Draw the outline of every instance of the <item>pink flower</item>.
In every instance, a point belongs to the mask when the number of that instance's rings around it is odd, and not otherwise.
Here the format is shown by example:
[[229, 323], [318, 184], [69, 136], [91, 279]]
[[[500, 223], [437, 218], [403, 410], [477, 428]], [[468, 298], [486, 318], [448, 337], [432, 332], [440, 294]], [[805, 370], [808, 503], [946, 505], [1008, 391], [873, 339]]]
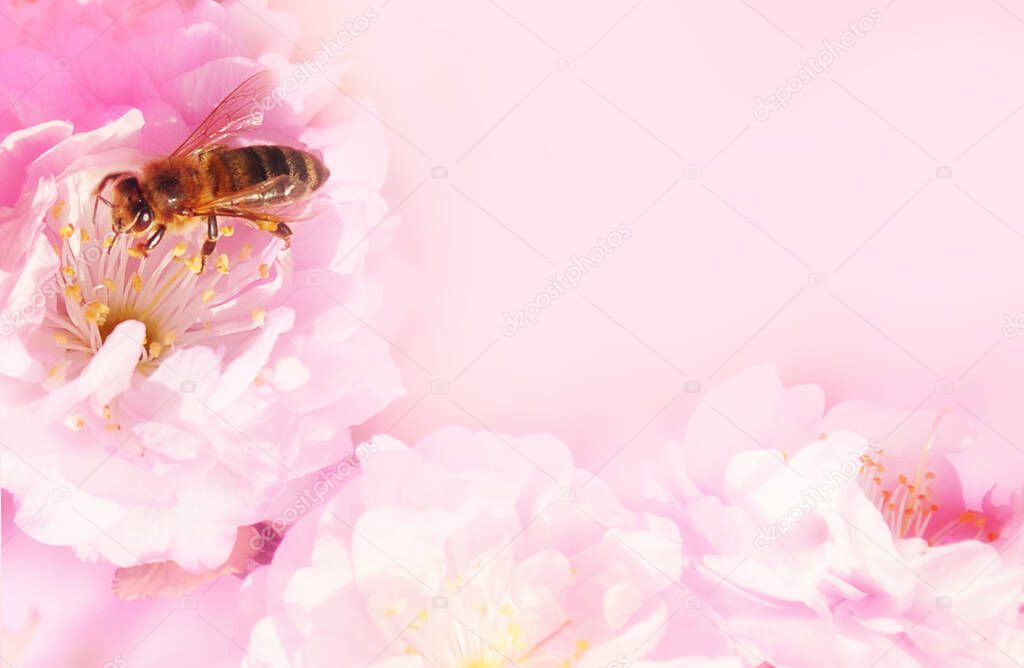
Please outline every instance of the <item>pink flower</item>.
[[[333, 175], [318, 194], [316, 217], [296, 224], [292, 248], [240, 221], [221, 220], [234, 235], [222, 239], [210, 267], [202, 275], [192, 271], [200, 238], [167, 237], [143, 262], [129, 255], [123, 239], [109, 250], [109, 213], [104, 206], [94, 226], [92, 190], [104, 175], [167, 154], [228, 91], [254, 72], [287, 68], [276, 29], [290, 30], [288, 16], [256, 6], [197, 1], [182, 9], [176, 2], [132, 11], [111, 24], [121, 4], [55, 0], [18, 8], [17, 17], [29, 32], [45, 32], [54, 43], [43, 48], [19, 32], [19, 47], [6, 52], [5, 77], [30, 72], [48, 53], [78, 53], [68, 70], [53, 71], [13, 107], [19, 124], [32, 125], [8, 135], [0, 153], [0, 298], [0, 418], [5, 426], [1, 481], [18, 503], [17, 525], [38, 541], [72, 546], [83, 560], [106, 560], [124, 567], [169, 560], [190, 572], [221, 568], [230, 555], [238, 528], [263, 520], [266, 503], [289, 481], [343, 458], [353, 449], [348, 430], [382, 409], [403, 391], [385, 343], [366, 326], [379, 299], [377, 285], [364, 269], [373, 230], [386, 221], [386, 205], [378, 193], [387, 166], [381, 130], [359, 105], [346, 103], [327, 75], [313, 77], [267, 110], [263, 127], [247, 135], [245, 141], [288, 144], [319, 153]], [[47, 87], [55, 80], [70, 93], [62, 96]], [[119, 63], [95, 72], [91, 65]]]
[[[970, 422], [951, 412], [877, 410], [861, 402], [841, 403], [824, 415], [824, 393], [816, 386], [784, 387], [772, 367], [763, 365], [719, 386], [694, 414], [682, 442], [671, 444], [662, 458], [651, 464], [638, 504], [675, 516], [683, 534], [684, 550], [692, 560], [686, 576], [705, 604], [720, 615], [725, 632], [749, 655], [774, 666], [833, 666], [1004, 665], [1024, 657], [1019, 608], [1024, 586], [1024, 572], [1017, 543], [1024, 514], [1019, 489], [996, 503], [997, 491], [983, 486], [986, 443], [972, 435]], [[989, 470], [1002, 464], [988, 461]]]
[[266, 0], [218, 3], [207, 0], [135, 3], [130, 0], [96, 0], [88, 2], [69, 0], [42, 0], [38, 2], [8, 3], [0, 30], [4, 43], [0, 62], [0, 135], [58, 119], [72, 122], [78, 130], [93, 130], [133, 109], [141, 109], [145, 118], [147, 140], [174, 146], [183, 137], [181, 121], [194, 125], [209, 109], [209, 94], [217, 95], [227, 91], [192, 89], [193, 97], [182, 95], [195, 73], [214, 61], [258, 59], [276, 54], [288, 54], [298, 36], [298, 23], [289, 13], [268, 9]]
[[732, 665], [730, 659], [647, 663], [641, 659], [659, 642], [668, 613], [667, 598], [682, 567], [676, 528], [665, 519], [625, 509], [599, 480], [574, 467], [567, 448], [550, 436], [508, 438], [451, 428], [440, 431], [410, 449], [387, 436], [375, 439], [379, 450], [364, 463], [362, 476], [350, 482], [319, 513], [300, 520], [284, 539], [271, 566], [248, 576], [245, 608], [266, 610], [254, 625], [248, 652], [251, 665], [324, 667], [357, 665], [462, 667], [533, 666], [639, 666]]
[[210, 582], [180, 599], [119, 601], [110, 591], [110, 581], [114, 568], [107, 564], [92, 564], [79, 561], [69, 549], [44, 545], [25, 536], [9, 521], [14, 509], [6, 492], [3, 497], [3, 604], [0, 608], [0, 653], [0, 666], [23, 668], [62, 666], [169, 668], [199, 661], [205, 668], [239, 668], [246, 636], [236, 634], [241, 580], [233, 577]]

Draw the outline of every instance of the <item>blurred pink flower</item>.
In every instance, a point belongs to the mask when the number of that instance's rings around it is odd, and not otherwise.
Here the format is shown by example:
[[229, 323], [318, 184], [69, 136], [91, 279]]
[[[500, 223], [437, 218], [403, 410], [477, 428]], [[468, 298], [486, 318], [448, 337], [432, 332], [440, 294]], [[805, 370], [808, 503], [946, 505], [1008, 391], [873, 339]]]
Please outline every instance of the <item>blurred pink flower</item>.
[[[1019, 490], [1003, 490], [1004, 502], [995, 503], [996, 490], [983, 491], [962, 463], [985, 461], [985, 441], [974, 438], [970, 423], [957, 415], [919, 410], [912, 413], [875, 409], [862, 402], [840, 403], [826, 414], [823, 390], [815, 386], [784, 387], [772, 366], [761, 366], [715, 388], [694, 414], [682, 442], [670, 444], [662, 458], [644, 464], [640, 488], [631, 480], [637, 506], [675, 516], [682, 533], [685, 554], [692, 559], [685, 579], [720, 617], [725, 631], [746, 653], [775, 666], [824, 666], [1009, 665], [1024, 658], [1019, 608], [1024, 588], [1024, 570], [1017, 541], [1024, 514]], [[988, 460], [990, 470], [1001, 462]]]
[[339, 95], [330, 78], [338, 69], [303, 80], [267, 111], [263, 127], [247, 136], [248, 141], [289, 144], [319, 152], [333, 176], [321, 190], [317, 217], [297, 224], [292, 247], [283, 253], [281, 242], [231, 219], [235, 233], [218, 244], [218, 263], [199, 276], [186, 267], [200, 240], [168, 238], [143, 262], [128, 256], [123, 241], [104, 253], [110, 218], [103, 206], [97, 227], [92, 223], [92, 190], [104, 175], [170, 152], [226, 93], [257, 70], [287, 70], [281, 33], [291, 31], [289, 17], [253, 3], [165, 3], [128, 8], [129, 3], [53, 0], [17, 6], [13, 17], [26, 29], [13, 35], [18, 46], [5, 52], [1, 76], [31, 78], [45, 64], [43, 79], [17, 99], [11, 111], [18, 127], [0, 147], [0, 418], [5, 426], [1, 481], [18, 503], [17, 525], [38, 541], [73, 546], [80, 558], [130, 566], [168, 560], [191, 572], [221, 568], [230, 555], [238, 528], [258, 522], [269, 512], [263, 505], [289, 481], [343, 458], [353, 449], [347, 428], [365, 421], [403, 391], [384, 341], [363, 326], [375, 311], [379, 289], [365, 270], [365, 260], [382, 233], [362, 243], [388, 216], [379, 192], [387, 167], [381, 128], [360, 106]]
[[0, 653], [0, 666], [22, 668], [76, 667], [105, 668], [144, 666], [148, 668], [172, 668], [185, 662], [200, 663], [206, 668], [239, 668], [246, 636], [236, 634], [240, 581], [236, 578], [220, 578], [181, 598], [122, 601], [113, 596], [109, 584], [115, 568], [109, 565], [80, 562], [68, 548], [44, 545], [27, 537], [10, 522], [14, 507], [5, 491], [2, 501], [3, 567], [3, 596], [0, 612]]
[[[225, 91], [186, 90], [196, 73], [214, 61], [257, 59], [273, 54], [288, 54], [299, 34], [298, 22], [288, 13], [268, 9], [266, 0], [216, 3], [209, 0], [179, 0], [138, 2], [131, 0], [44, 0], [7, 3], [0, 32], [5, 44], [0, 56], [0, 129], [2, 134], [58, 119], [72, 122], [78, 131], [96, 129], [136, 108], [145, 116], [147, 137], [172, 146], [184, 136], [180, 122], [193, 124], [209, 111], [205, 94]], [[196, 93], [192, 99], [183, 92]]]
[[450, 428], [430, 436], [411, 449], [388, 437], [377, 437], [378, 452], [365, 462], [362, 476], [346, 485], [319, 513], [300, 520], [285, 537], [270, 567], [253, 572], [246, 583], [244, 609], [264, 611], [254, 624], [249, 649], [250, 665], [323, 667], [356, 665], [464, 667], [531, 666], [736, 666], [730, 658], [650, 663], [642, 659], [659, 641], [667, 617], [666, 592], [673, 590], [682, 565], [677, 529], [665, 519], [625, 509], [601, 482], [573, 465], [568, 449], [550, 436], [508, 438]]

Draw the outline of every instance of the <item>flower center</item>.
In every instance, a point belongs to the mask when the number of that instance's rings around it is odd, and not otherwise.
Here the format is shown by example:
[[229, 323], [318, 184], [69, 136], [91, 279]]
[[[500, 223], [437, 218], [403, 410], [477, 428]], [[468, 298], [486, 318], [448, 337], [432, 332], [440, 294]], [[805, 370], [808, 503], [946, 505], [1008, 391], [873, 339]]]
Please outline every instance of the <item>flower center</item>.
[[[50, 372], [50, 379], [62, 380], [72, 368], [84, 365], [120, 323], [130, 320], [140, 321], [145, 327], [145, 338], [138, 368], [141, 373], [150, 373], [170, 349], [214, 336], [221, 336], [262, 326], [265, 313], [260, 309], [253, 309], [246, 320], [218, 318], [218, 307], [233, 298], [248, 282], [238, 283], [230, 278], [232, 259], [225, 252], [211, 258], [205, 270], [201, 272], [201, 258], [196, 254], [199, 244], [183, 237], [169, 237], [147, 256], [135, 248], [136, 239], [123, 234], [116, 241], [107, 223], [93, 224], [90, 217], [79, 229], [68, 222], [59, 228], [60, 248], [60, 269], [57, 273], [55, 293], [46, 313], [50, 334], [62, 354]], [[268, 278], [270, 264], [255, 261], [251, 244], [246, 243], [236, 257], [237, 270], [251, 272], [254, 280]], [[225, 225], [221, 227], [222, 236], [231, 237], [234, 229]], [[50, 211], [57, 220], [64, 206], [58, 205]]]
[[968, 540], [985, 540], [991, 542], [999, 538], [999, 533], [986, 527], [988, 520], [982, 512], [965, 508], [961, 512], [943, 513], [935, 497], [933, 487], [937, 480], [936, 472], [926, 469], [927, 458], [934, 445], [935, 436], [944, 413], [939, 413], [924, 443], [916, 465], [912, 471], [889, 471], [884, 462], [885, 449], [878, 447], [869, 455], [862, 455], [859, 480], [861, 487], [880, 512], [896, 538], [922, 538], [932, 546]]
[[[442, 610], [422, 610], [403, 636], [408, 644], [406, 652], [421, 655], [430, 666], [465, 668], [499, 668], [512, 664], [525, 665], [532, 660], [544, 659], [560, 666], [574, 665], [591, 646], [585, 639], [577, 640], [571, 650], [560, 645], [556, 651], [548, 646], [563, 636], [571, 626], [571, 620], [566, 620], [555, 628], [539, 630], [532, 615], [526, 614], [508, 598], [487, 574], [482, 574], [480, 583], [475, 579], [464, 588], [460, 588], [461, 578], [449, 583], [447, 596]], [[549, 656], [550, 650], [562, 655], [558, 662]], [[403, 606], [397, 604], [385, 615], [390, 616]]]

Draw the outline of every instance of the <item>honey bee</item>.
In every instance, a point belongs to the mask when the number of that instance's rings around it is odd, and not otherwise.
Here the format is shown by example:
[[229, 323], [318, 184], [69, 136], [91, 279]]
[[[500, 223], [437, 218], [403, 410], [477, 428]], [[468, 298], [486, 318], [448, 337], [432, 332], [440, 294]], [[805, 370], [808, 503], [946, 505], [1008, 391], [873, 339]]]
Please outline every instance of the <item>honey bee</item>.
[[[268, 72], [261, 72], [244, 81], [224, 98], [171, 155], [145, 164], [139, 173], [121, 172], [107, 174], [95, 189], [94, 224], [100, 201], [110, 205], [114, 242], [122, 233], [145, 239], [131, 250], [140, 258], [154, 249], [169, 234], [186, 235], [205, 222], [204, 239], [195, 269], [201, 273], [220, 236], [218, 217], [239, 218], [284, 240], [288, 248], [292, 231], [287, 223], [298, 219], [283, 212], [306, 199], [326, 182], [330, 173], [319, 158], [305, 151], [282, 145], [259, 145], [231, 148], [224, 143], [238, 133], [258, 127], [264, 118], [256, 102], [268, 91], [273, 80]], [[103, 193], [109, 187], [111, 191], [109, 200]]]

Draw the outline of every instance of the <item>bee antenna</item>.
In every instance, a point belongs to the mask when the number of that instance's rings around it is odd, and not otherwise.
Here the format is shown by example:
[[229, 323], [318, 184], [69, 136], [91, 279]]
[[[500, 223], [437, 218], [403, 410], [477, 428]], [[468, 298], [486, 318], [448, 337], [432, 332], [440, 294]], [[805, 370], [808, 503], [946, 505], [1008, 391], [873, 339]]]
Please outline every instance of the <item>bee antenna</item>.
[[96, 225], [96, 220], [100, 200], [109, 206], [113, 206], [111, 201], [101, 195], [109, 183], [118, 181], [130, 173], [124, 172], [117, 172], [108, 174], [104, 177], [94, 191], [95, 197], [93, 216], [93, 224]]
[[120, 231], [115, 231], [110, 245], [106, 249], [106, 254], [108, 255], [119, 237], [121, 233]]
[[93, 218], [93, 224], [95, 229], [97, 222], [97, 217], [99, 204], [101, 201], [109, 206], [112, 206], [112, 203], [101, 195], [97, 193], [96, 198], [94, 203]]

